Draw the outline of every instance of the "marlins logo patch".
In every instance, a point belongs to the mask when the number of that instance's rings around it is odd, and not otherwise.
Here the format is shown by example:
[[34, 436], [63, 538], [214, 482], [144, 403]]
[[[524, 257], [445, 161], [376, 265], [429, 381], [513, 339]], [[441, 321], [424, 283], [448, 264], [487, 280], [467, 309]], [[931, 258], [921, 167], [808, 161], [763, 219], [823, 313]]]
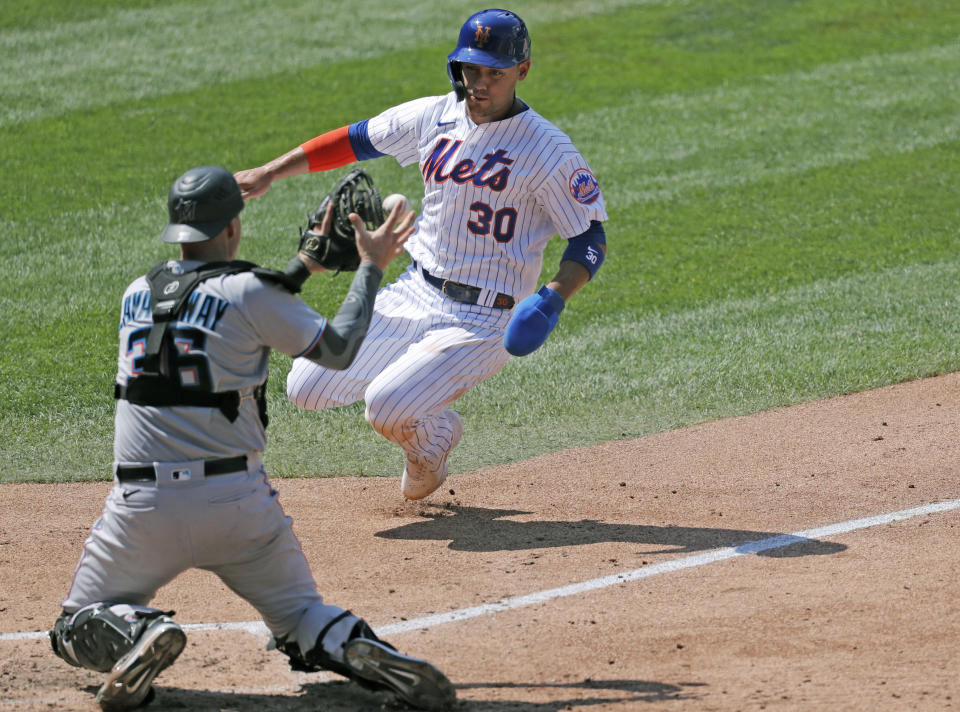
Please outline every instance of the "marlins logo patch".
[[196, 219], [196, 214], [197, 202], [193, 200], [185, 199], [181, 197], [178, 200], [174, 208], [180, 222], [189, 222]]
[[600, 195], [600, 191], [598, 183], [592, 173], [588, 169], [580, 168], [571, 177], [569, 183], [571, 193], [575, 200], [585, 205], [589, 205], [597, 201]]

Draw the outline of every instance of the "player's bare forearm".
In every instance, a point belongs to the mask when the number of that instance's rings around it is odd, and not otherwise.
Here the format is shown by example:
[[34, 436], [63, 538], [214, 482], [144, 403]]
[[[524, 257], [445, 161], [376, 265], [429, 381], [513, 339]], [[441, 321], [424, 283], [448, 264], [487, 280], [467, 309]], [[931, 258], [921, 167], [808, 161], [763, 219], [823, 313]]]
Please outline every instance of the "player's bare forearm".
[[555, 276], [546, 286], [559, 294], [566, 302], [590, 280], [590, 274], [586, 267], [573, 260], [562, 260]]
[[542, 345], [556, 326], [567, 301], [590, 280], [591, 274], [587, 267], [574, 260], [562, 259], [555, 277], [535, 293], [530, 295], [518, 303], [514, 309], [504, 336], [504, 347], [512, 356], [524, 356], [534, 351]]
[[254, 198], [265, 194], [275, 180], [303, 174], [309, 171], [308, 159], [302, 147], [298, 146], [262, 166], [237, 172], [234, 176], [243, 194], [244, 199]]
[[273, 175], [275, 179], [304, 174], [309, 171], [308, 161], [305, 152], [301, 146], [297, 146], [281, 156], [265, 164], [265, 168]]

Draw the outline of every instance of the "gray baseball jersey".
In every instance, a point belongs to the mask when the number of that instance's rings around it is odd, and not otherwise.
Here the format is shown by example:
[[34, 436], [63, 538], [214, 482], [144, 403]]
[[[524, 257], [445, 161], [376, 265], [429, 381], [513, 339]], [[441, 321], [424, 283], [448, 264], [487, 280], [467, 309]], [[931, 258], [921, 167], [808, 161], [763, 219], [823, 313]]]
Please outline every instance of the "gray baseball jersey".
[[[358, 618], [322, 600], [296, 536], [261, 463], [266, 434], [252, 391], [266, 380], [270, 348], [295, 356], [309, 351], [322, 336], [328, 321], [294, 295], [247, 272], [210, 278], [200, 283], [169, 330], [178, 355], [165, 365], [182, 386], [203, 385], [216, 392], [238, 390], [243, 394], [238, 416], [233, 423], [216, 407], [152, 407], [117, 401], [114, 465], [150, 465], [151, 480], [115, 481], [101, 516], [92, 528], [62, 607], [70, 613], [97, 601], [118, 601], [146, 607], [161, 587], [190, 567], [211, 571], [259, 611], [271, 633], [307, 651], [317, 645], [320, 632], [327, 630], [321, 645], [336, 657]], [[139, 373], [152, 320], [151, 292], [144, 276], [131, 283], [123, 295], [120, 321], [117, 382], [122, 386]], [[230, 458], [242, 454], [248, 456], [244, 470], [207, 475], [204, 460]], [[201, 263], [185, 262], [181, 265], [188, 270]]]
[[[322, 333], [328, 321], [295, 295], [248, 272], [211, 278], [198, 285], [174, 326], [172, 337], [179, 354], [176, 377], [183, 386], [207, 385], [214, 392], [240, 390], [242, 398], [239, 417], [232, 424], [214, 409], [179, 406], [159, 408], [132, 405], [124, 400], [118, 400], [115, 427], [114, 459], [121, 464], [160, 462], [228, 456], [265, 448], [266, 436], [252, 393], [267, 377], [270, 348], [295, 357], [310, 350]], [[138, 278], [124, 292], [120, 320], [117, 382], [123, 385], [139, 372], [138, 359], [142, 358], [152, 319], [150, 290], [145, 276]], [[199, 263], [184, 262], [183, 267], [189, 270]]]

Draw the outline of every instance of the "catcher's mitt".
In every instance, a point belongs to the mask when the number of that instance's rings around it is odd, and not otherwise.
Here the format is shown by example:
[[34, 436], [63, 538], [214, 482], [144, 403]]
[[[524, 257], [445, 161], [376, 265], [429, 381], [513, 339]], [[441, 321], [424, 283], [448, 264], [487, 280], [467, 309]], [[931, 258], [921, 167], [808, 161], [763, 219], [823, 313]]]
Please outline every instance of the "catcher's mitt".
[[[349, 213], [357, 213], [370, 231], [376, 230], [384, 221], [381, 197], [370, 176], [361, 169], [357, 168], [349, 172], [323, 200], [318, 208], [307, 216], [308, 224], [306, 229], [302, 231], [299, 250], [330, 270], [343, 271], [354, 271], [360, 266], [360, 256], [356, 246], [354, 229], [348, 218]], [[328, 205], [332, 202], [334, 206], [332, 223], [328, 235], [322, 234], [321, 227]]]

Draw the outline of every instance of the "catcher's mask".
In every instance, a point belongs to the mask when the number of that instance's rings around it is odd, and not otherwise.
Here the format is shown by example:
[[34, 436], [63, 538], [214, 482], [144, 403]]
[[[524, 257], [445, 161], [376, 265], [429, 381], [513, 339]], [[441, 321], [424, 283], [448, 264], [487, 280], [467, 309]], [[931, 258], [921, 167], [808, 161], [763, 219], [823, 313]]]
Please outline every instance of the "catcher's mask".
[[240, 190], [232, 173], [218, 166], [200, 166], [187, 171], [177, 178], [171, 187], [168, 196], [169, 223], [160, 237], [163, 241], [171, 243], [191, 243], [207, 241], [217, 236], [243, 209], [244, 203]]
[[501, 9], [488, 9], [476, 13], [469, 18], [461, 28], [456, 48], [448, 55], [447, 72], [459, 101], [466, 99], [466, 93], [462, 77], [461, 64], [466, 63], [502, 69], [514, 66], [530, 58], [530, 37], [524, 22], [515, 13]]

